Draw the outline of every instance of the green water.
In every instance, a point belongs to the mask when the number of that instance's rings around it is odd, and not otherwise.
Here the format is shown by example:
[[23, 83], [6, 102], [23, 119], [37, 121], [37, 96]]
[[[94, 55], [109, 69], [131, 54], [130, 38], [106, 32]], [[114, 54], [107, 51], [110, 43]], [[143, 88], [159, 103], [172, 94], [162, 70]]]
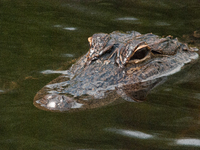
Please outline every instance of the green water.
[[144, 33], [151, 32], [158, 35], [172, 35], [175, 37], [181, 38], [183, 34], [191, 34], [200, 27], [200, 4], [198, 0], [175, 0], [150, 1], [146, 0], [137, 1], [135, 0], [90, 0], [84, 1], [76, 0], [72, 1], [66, 0], [0, 0], [0, 149], [12, 149], [20, 150], [27, 149], [107, 149], [200, 149], [200, 60], [187, 66], [180, 72], [168, 78], [167, 82], [153, 90], [149, 95], [147, 101], [142, 103], [129, 103], [127, 102], [116, 105], [86, 111], [71, 113], [53, 113], [40, 110], [33, 106], [33, 99], [36, 93], [46, 84], [58, 76], [58, 74], [45, 75], [39, 72], [50, 69], [54, 70], [71, 67], [72, 60], [80, 57], [88, 51], [88, 45], [87, 38], [93, 34], [99, 32], [105, 32], [109, 33], [115, 30], [126, 31], [134, 30]]

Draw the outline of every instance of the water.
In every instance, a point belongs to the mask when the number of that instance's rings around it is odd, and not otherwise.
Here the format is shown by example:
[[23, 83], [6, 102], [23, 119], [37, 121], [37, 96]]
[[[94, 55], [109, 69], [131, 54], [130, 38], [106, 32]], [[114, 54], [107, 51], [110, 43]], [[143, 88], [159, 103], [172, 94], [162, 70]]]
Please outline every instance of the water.
[[74, 1], [64, 0], [45, 0], [41, 1], [37, 0], [18, 0], [14, 1], [4, 0], [0, 0], [0, 80], [0, 145], [1, 149], [112, 149], [187, 149], [200, 147], [200, 89], [200, 71], [199, 73], [200, 60], [187, 66], [180, 72], [168, 78], [167, 82], [153, 90], [149, 95], [147, 101], [142, 103], [131, 103], [127, 102], [97, 109], [73, 113], [53, 113], [40, 110], [33, 106], [33, 99], [36, 93], [46, 84], [59, 75], [57, 74], [42, 74], [41, 72], [45, 70], [54, 70], [58, 71], [69, 68], [74, 61], [88, 51], [88, 45], [87, 38], [94, 33], [101, 32], [105, 32], [109, 33], [115, 30], [126, 31], [134, 30], [144, 33], [150, 32], [162, 36], [171, 35], [180, 38], [184, 35], [193, 33], [200, 25], [200, 4], [198, 0], [188, 1], [184, 0], [180, 1], [165, 0], [159, 1], [136, 1], [122, 0], [110, 1], [90, 0], [82, 2], [78, 0]]

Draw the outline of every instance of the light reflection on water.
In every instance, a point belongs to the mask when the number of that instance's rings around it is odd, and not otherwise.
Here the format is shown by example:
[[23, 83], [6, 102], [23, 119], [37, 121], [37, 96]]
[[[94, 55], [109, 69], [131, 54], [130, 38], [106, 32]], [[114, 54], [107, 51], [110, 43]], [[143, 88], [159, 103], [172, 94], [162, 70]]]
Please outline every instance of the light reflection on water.
[[112, 129], [107, 129], [105, 130], [109, 131], [122, 135], [134, 138], [145, 139], [155, 138], [154, 137], [154, 136], [150, 134], [145, 133], [138, 131], [125, 130], [121, 129], [114, 129], [110, 128]]
[[155, 22], [155, 25], [158, 26], [168, 26], [172, 25], [168, 23], [163, 21], [159, 21]]
[[64, 27], [63, 29], [72, 31], [77, 30], [75, 27]]
[[[99, 109], [74, 113], [55, 113], [43, 111], [38, 109], [33, 106], [32, 102], [35, 95], [40, 89], [50, 81], [58, 76], [54, 74], [68, 74], [65, 72], [56, 70], [65, 63], [84, 54], [88, 51], [88, 45], [87, 38], [95, 33], [104, 32], [110, 33], [115, 30], [126, 31], [136, 30], [142, 33], [151, 32], [160, 35], [172, 35], [181, 38], [183, 34], [187, 35], [192, 33], [200, 26], [199, 13], [199, 1], [188, 1], [184, 0], [180, 2], [171, 0], [155, 1], [141, 1], [135, 2], [127, 0], [123, 1], [119, 0], [107, 2], [99, 1], [87, 1], [83, 2], [75, 1], [53, 1], [26, 0], [8, 1], [1, 1], [0, 18], [1, 35], [0, 54], [0, 79], [5, 80], [0, 82], [0, 110], [1, 114], [0, 123], [0, 141], [1, 149], [101, 149], [145, 149], [150, 146], [153, 149], [176, 149], [200, 146], [200, 127], [199, 123], [200, 103], [199, 63], [186, 67], [187, 72], [183, 71], [169, 78], [167, 82], [156, 89], [149, 96], [147, 101], [143, 103], [130, 103], [126, 102]], [[39, 71], [44, 70], [42, 75]]]
[[161, 141], [165, 142], [166, 145], [176, 146], [178, 145], [182, 146], [186, 146], [191, 147], [191, 146], [200, 147], [200, 139], [187, 138], [179, 139], [165, 138], [161, 138], [165, 136], [162, 135], [162, 137], [159, 133], [159, 136], [157, 136], [149, 134], [139, 131], [126, 130], [122, 129], [117, 129], [109, 128], [105, 130], [111, 132], [118, 134], [132, 138], [136, 138], [144, 140], [153, 139], [158, 142]]
[[67, 70], [63, 71], [49, 70], [45, 70], [40, 72], [43, 74], [68, 74], [69, 71]]
[[77, 30], [77, 28], [73, 27], [67, 27], [60, 25], [54, 25], [54, 27], [59, 28], [63, 28], [61, 29], [72, 31]]
[[118, 18], [115, 20], [124, 20], [135, 21], [139, 19], [132, 17], [131, 17], [126, 17], [122, 18]]
[[189, 139], [186, 138], [184, 139], [179, 139], [175, 140], [175, 144], [180, 145], [182, 145], [185, 146], [183, 145], [188, 146], [195, 146], [200, 147], [200, 139], [196, 139], [188, 138]]
[[74, 54], [65, 54], [62, 56], [69, 57], [74, 57]]

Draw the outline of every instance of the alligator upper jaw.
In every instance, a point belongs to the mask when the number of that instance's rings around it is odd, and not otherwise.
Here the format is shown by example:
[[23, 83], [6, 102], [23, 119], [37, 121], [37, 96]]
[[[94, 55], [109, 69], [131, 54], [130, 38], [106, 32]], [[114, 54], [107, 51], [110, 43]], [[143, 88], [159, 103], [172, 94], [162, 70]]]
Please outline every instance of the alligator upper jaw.
[[[148, 81], [136, 83], [137, 84], [131, 84], [119, 86], [115, 88], [115, 90], [106, 92], [105, 97], [101, 98], [95, 98], [94, 95], [83, 95], [79, 97], [68, 96], [68, 95], [61, 93], [53, 91], [50, 88], [44, 87], [37, 93], [34, 99], [34, 104], [37, 108], [48, 111], [59, 112], [67, 112], [82, 111], [82, 110], [98, 108], [109, 105], [118, 104], [126, 101], [123, 100], [125, 100], [131, 102], [141, 102], [145, 100], [149, 92], [155, 87], [166, 80], [167, 79], [163, 77], [161, 78], [160, 78]], [[122, 97], [124, 99], [122, 99], [118, 97]], [[58, 87], [61, 88], [62, 90], [62, 87]]]

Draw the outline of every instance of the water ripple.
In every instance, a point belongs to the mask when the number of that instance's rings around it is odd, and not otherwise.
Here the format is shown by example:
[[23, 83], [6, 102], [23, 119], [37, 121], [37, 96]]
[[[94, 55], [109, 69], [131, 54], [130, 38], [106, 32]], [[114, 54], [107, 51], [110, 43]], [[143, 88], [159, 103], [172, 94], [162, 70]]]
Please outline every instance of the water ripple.
[[174, 142], [178, 145], [192, 146], [198, 146], [199, 148], [200, 144], [200, 139], [194, 139], [190, 138], [192, 139], [188, 138], [189, 139], [179, 139]]
[[149, 139], [155, 137], [153, 135], [141, 132], [142, 131], [134, 131], [130, 130], [118, 129], [114, 129], [111, 128], [107, 129], [108, 131], [115, 132], [115, 133], [130, 137], [142, 139]]

